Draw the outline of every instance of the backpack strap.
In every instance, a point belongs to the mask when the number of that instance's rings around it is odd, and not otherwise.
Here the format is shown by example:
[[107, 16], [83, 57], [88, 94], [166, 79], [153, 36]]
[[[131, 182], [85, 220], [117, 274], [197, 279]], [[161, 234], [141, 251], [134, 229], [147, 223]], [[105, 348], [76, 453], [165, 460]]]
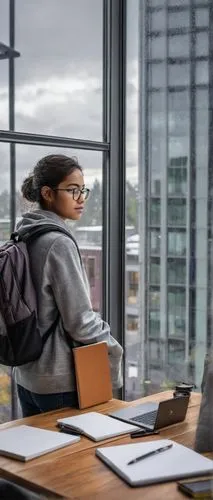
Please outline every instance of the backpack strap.
[[78, 252], [79, 258], [82, 265], [82, 260], [81, 256], [77, 242], [73, 236], [72, 236], [71, 232], [62, 227], [58, 225], [49, 223], [50, 224], [39, 225], [35, 225], [35, 227], [32, 226], [23, 236], [20, 236], [20, 233], [17, 231], [12, 233], [11, 235], [11, 239], [15, 242], [23, 241], [27, 244], [30, 244], [40, 236], [46, 234], [50, 232], [59, 232], [69, 237], [74, 243]]

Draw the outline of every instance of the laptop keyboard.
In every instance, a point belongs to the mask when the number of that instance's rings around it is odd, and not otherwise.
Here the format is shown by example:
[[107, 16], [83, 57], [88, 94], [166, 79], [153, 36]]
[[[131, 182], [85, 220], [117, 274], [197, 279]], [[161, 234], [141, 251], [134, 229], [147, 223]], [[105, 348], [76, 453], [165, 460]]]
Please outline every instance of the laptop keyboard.
[[145, 414], [139, 415], [135, 417], [131, 418], [132, 421], [147, 425], [154, 426], [158, 410], [154, 410], [154, 411], [149, 412]]

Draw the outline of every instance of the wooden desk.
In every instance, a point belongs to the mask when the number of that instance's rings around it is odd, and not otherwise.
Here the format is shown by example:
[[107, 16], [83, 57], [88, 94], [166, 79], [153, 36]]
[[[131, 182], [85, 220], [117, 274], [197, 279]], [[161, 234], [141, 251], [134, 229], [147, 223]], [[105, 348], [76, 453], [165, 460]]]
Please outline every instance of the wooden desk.
[[[0, 457], [0, 475], [35, 491], [44, 492], [48, 495], [54, 494], [64, 498], [78, 499], [82, 498], [95, 499], [93, 498], [114, 499], [145, 498], [149, 500], [169, 498], [173, 500], [185, 498], [178, 490], [175, 482], [168, 483], [139, 488], [131, 488], [102, 463], [95, 455], [95, 448], [115, 442], [120, 445], [133, 442], [129, 436], [119, 437], [96, 443], [82, 436], [80, 442], [60, 450], [44, 455], [25, 464], [8, 458]], [[186, 421], [166, 428], [160, 432], [160, 436], [153, 436], [137, 439], [137, 441], [164, 438], [170, 438], [189, 447], [193, 447], [201, 396], [194, 392], [191, 396]], [[79, 413], [79, 410], [71, 409], [64, 409], [4, 424], [0, 428], [9, 427], [23, 423], [57, 431], [55, 419]], [[104, 413], [117, 408], [151, 400], [160, 401], [171, 397], [172, 391], [167, 391], [132, 402], [114, 400], [91, 409], [95, 411], [100, 411]]]

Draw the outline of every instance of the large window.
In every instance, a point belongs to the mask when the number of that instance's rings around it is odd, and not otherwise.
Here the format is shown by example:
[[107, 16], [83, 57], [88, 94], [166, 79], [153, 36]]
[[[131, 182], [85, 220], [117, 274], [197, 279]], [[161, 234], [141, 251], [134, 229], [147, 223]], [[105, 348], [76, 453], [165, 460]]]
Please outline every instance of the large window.
[[168, 193], [169, 195], [184, 196], [187, 194], [187, 172], [186, 168], [178, 168], [180, 169], [173, 168], [169, 168], [168, 173]]
[[16, 0], [16, 45], [19, 49], [21, 56], [16, 65], [16, 100], [15, 104], [16, 116], [16, 129], [21, 131], [41, 133], [69, 137], [76, 137], [97, 140], [102, 140], [102, 65], [103, 31], [102, 27], [103, 9], [103, 0], [59, 0], [38, 0], [31, 2], [27, 0]]
[[183, 286], [186, 282], [186, 263], [185, 261], [181, 259], [169, 259], [167, 264], [167, 268], [168, 284], [173, 284], [171, 285], [179, 284], [183, 284]]
[[150, 283], [153, 284], [160, 284], [160, 260], [158, 259], [153, 259], [151, 260], [150, 261]]
[[160, 225], [161, 207], [160, 202], [161, 201], [157, 199], [153, 199], [151, 202], [150, 211], [150, 225]]
[[[20, 188], [24, 179], [33, 169], [39, 159], [46, 155], [60, 153], [70, 156], [76, 156], [83, 169], [86, 184], [91, 191], [82, 219], [76, 223], [67, 222], [78, 241], [90, 285], [92, 306], [96, 312], [103, 314], [102, 246], [103, 220], [103, 173], [107, 175], [108, 164], [104, 155], [109, 149], [106, 136], [106, 116], [103, 111], [108, 82], [103, 86], [104, 65], [103, 52], [103, 2], [98, 0], [85, 1], [49, 0], [28, 1], [17, 0], [13, 3], [8, 0], [3, 0], [0, 4], [0, 190], [0, 243], [8, 240], [15, 223], [25, 210], [34, 209], [34, 205], [23, 201]], [[0, 422], [18, 415], [16, 393], [10, 369], [0, 366]], [[9, 45], [14, 36], [14, 47]], [[107, 201], [105, 197], [105, 213]]]
[[131, 304], [137, 304], [138, 300], [139, 280], [138, 272], [136, 271], [129, 271], [128, 274], [127, 282], [128, 294], [128, 303]]
[[176, 199], [171, 199], [171, 197], [168, 201], [168, 225], [175, 226], [185, 226], [186, 224], [186, 200]]

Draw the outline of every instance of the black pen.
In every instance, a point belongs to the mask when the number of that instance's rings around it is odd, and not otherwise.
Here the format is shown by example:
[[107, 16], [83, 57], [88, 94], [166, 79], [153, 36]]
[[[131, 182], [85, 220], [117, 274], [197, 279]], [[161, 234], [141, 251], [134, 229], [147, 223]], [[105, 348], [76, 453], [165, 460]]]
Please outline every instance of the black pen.
[[163, 447], [158, 448], [142, 455], [137, 457], [136, 458], [131, 460], [131, 461], [127, 463], [127, 465], [131, 465], [138, 462], [139, 461], [143, 460], [143, 459], [148, 457], [165, 451], [169, 449], [174, 445], [172, 443]]
[[76, 435], [80, 435], [82, 434], [80, 430], [72, 429], [72, 428], [68, 426], [64, 426], [63, 425], [59, 426], [59, 428], [60, 432], [68, 434]]
[[159, 431], [135, 431], [130, 434], [131, 438], [135, 438], [148, 436], [151, 435], [155, 435], [159, 434]]

